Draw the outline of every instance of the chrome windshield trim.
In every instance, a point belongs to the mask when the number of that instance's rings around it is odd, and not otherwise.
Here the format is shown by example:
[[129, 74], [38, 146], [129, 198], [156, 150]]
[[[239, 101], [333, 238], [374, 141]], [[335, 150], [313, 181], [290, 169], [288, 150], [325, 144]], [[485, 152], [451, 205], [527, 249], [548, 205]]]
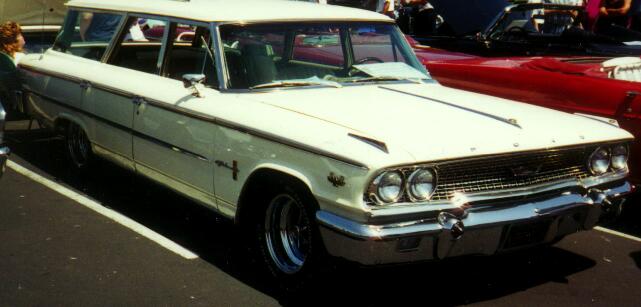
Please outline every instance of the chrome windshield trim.
[[222, 93], [227, 90], [229, 85], [229, 74], [226, 61], [224, 54], [224, 46], [220, 33], [220, 23], [210, 23], [210, 34], [212, 38], [212, 46], [214, 53], [216, 64], [217, 75], [219, 83], [219, 89]]

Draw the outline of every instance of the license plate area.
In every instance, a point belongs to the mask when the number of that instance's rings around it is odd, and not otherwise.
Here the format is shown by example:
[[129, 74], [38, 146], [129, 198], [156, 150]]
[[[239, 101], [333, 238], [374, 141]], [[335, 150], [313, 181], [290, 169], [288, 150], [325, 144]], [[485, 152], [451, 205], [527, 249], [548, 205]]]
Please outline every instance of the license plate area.
[[551, 221], [538, 221], [534, 222], [523, 223], [507, 226], [505, 240], [503, 245], [503, 249], [509, 249], [529, 246], [543, 242], [551, 225]]

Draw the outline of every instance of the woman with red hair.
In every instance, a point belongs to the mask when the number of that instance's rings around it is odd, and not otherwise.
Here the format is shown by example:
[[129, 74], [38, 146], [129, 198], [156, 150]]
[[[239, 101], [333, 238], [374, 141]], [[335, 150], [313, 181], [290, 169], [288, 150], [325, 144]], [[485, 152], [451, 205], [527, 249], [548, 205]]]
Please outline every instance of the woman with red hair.
[[25, 43], [20, 26], [15, 22], [9, 21], [0, 25], [0, 101], [4, 106], [6, 111], [10, 107], [15, 107], [17, 103], [16, 91], [20, 90], [20, 84], [17, 76], [16, 67], [17, 63], [24, 54], [22, 53]]
[[22, 53], [25, 43], [25, 41], [21, 30], [20, 25], [13, 21], [9, 21], [0, 25], [0, 53], [10, 57], [15, 65], [24, 53]]

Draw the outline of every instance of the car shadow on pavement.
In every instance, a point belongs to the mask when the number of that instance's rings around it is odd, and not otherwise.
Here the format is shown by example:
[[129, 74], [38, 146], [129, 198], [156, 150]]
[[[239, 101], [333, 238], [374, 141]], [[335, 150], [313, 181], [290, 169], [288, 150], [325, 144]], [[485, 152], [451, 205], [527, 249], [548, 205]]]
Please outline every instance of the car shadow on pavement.
[[[451, 306], [468, 304], [495, 299], [547, 283], [568, 283], [567, 276], [586, 270], [596, 265], [596, 261], [556, 247], [547, 247], [513, 253], [491, 256], [466, 257], [436, 262], [377, 268], [349, 268], [326, 280], [319, 281], [317, 286], [305, 292], [281, 300], [281, 304], [288, 306], [298, 306], [308, 302], [310, 297], [314, 297], [315, 305], [341, 305], [354, 304], [361, 306], [421, 305]], [[318, 295], [319, 289], [332, 295]]]
[[630, 253], [630, 257], [632, 258], [639, 269], [641, 270], [641, 250], [639, 251]]
[[[89, 173], [80, 174], [70, 169], [65, 160], [62, 139], [40, 130], [26, 131], [10, 129], [7, 134], [9, 144], [16, 155], [13, 159], [21, 164], [30, 165], [40, 170], [44, 175], [85, 194], [102, 204], [140, 223], [197, 254], [202, 259], [210, 263], [231, 276], [255, 289], [273, 297], [285, 306], [339, 304], [354, 303], [360, 306], [399, 305], [420, 302], [442, 305], [457, 305], [489, 300], [551, 282], [567, 283], [567, 276], [589, 269], [597, 264], [593, 260], [556, 247], [543, 248], [491, 257], [468, 257], [440, 262], [377, 268], [362, 268], [338, 262], [337, 267], [332, 273], [322, 277], [296, 293], [284, 292], [254, 271], [257, 265], [242, 246], [231, 222], [215, 213], [167, 189], [104, 161], [98, 161]], [[633, 255], [639, 264], [638, 255]]]
[[615, 219], [602, 224], [602, 226], [621, 232], [638, 237], [641, 237], [641, 223], [638, 222], [641, 220], [641, 191], [638, 190], [627, 198], [620, 216]]

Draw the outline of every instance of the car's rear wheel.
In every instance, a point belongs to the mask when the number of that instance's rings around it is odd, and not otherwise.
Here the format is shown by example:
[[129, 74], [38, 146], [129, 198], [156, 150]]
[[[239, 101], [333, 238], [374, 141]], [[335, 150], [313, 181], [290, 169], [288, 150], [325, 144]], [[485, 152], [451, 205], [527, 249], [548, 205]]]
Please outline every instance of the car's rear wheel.
[[315, 213], [318, 209], [318, 205], [307, 189], [291, 180], [284, 180], [280, 185], [272, 187], [261, 207], [261, 214], [255, 219], [256, 235], [259, 250], [270, 273], [288, 290], [297, 290], [305, 286], [326, 262], [325, 252], [315, 220]]
[[67, 155], [72, 165], [78, 169], [84, 170], [88, 168], [93, 158], [93, 155], [90, 142], [85, 132], [78, 124], [70, 123], [66, 129], [65, 142]]

